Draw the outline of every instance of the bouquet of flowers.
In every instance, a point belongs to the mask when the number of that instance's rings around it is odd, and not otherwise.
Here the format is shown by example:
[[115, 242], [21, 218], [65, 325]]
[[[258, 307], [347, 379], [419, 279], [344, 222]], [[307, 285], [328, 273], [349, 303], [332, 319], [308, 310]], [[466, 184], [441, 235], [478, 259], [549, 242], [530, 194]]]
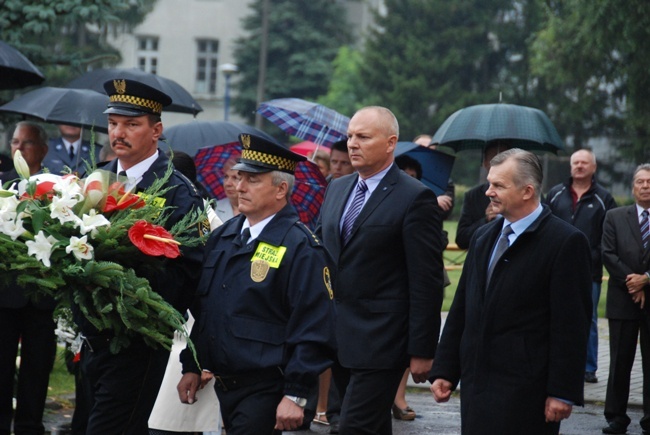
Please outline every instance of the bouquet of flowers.
[[174, 330], [183, 331], [184, 317], [150, 287], [149, 282], [135, 273], [136, 267], [143, 264], [154, 268], [163, 266], [162, 257], [173, 258], [181, 255], [179, 245], [196, 246], [203, 243], [205, 236], [189, 230], [205, 219], [205, 212], [198, 210], [185, 216], [168, 231], [163, 226], [170, 213], [170, 209], [158, 205], [157, 199], [171, 188], [164, 186], [173, 169], [171, 165], [165, 175], [144, 192], [137, 195], [127, 190], [115, 174], [97, 168], [83, 179], [71, 174], [61, 176], [47, 173], [30, 176], [25, 159], [16, 151], [14, 164], [21, 178], [18, 182], [7, 182], [0, 191], [0, 277], [5, 284], [16, 283], [25, 288], [28, 296], [34, 298], [52, 296], [63, 306], [77, 305], [86, 319], [99, 330], [110, 329], [114, 334], [110, 351], [116, 352], [130, 343], [132, 337], [141, 336], [150, 346], [161, 345], [170, 349]]

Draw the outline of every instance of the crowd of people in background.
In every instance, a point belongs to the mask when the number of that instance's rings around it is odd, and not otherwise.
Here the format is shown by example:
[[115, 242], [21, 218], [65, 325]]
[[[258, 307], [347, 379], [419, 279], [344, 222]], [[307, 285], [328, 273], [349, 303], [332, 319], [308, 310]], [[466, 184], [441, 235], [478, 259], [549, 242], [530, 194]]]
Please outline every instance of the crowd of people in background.
[[[296, 164], [306, 159], [276, 142], [245, 133], [238, 137], [243, 154], [224, 163], [223, 198], [215, 202], [197, 180], [193, 157], [181, 152], [164, 153], [157, 145], [163, 130], [161, 110], [172, 101], [166, 93], [129, 79], [125, 90], [107, 81], [108, 145], [91, 147], [78, 127], [59, 125], [59, 138], [48, 140], [42, 126], [26, 120], [15, 125], [10, 151], [20, 150], [32, 175], [43, 171], [84, 173], [84, 164], [92, 160], [142, 190], [164, 174], [171, 158], [174, 168], [164, 198], [173, 209], [168, 227], [193, 210], [205, 210], [209, 221], [197, 231], [211, 232], [205, 247], [181, 249], [183, 256], [169, 262], [161, 275], [140, 271], [158, 293], [189, 319], [197, 359], [179, 335], [172, 353], [137, 341], [115, 354], [108, 349], [112, 331], [96, 329], [73, 302], [72, 309], [83, 341], [79, 361], [74, 367], [78, 400], [71, 430], [77, 434], [167, 434], [183, 432], [220, 433], [222, 424], [228, 434], [279, 433], [320, 424], [340, 434], [392, 434], [392, 419], [412, 421], [418, 413], [408, 405], [405, 392], [409, 376], [417, 383], [430, 381], [434, 401], [445, 402], [460, 385], [462, 432], [472, 434], [559, 433], [561, 421], [584, 402], [584, 383], [598, 383], [598, 309], [605, 266], [610, 275], [606, 303], [610, 337], [610, 362], [603, 434], [625, 434], [631, 421], [626, 412], [638, 333], [644, 361], [650, 349], [650, 328], [646, 295], [650, 281], [650, 163], [638, 166], [632, 180], [633, 205], [618, 207], [610, 192], [596, 180], [597, 158], [590, 149], [579, 149], [570, 156], [570, 178], [542, 195], [542, 165], [536, 154], [498, 142], [487, 144], [481, 156], [488, 180], [465, 192], [454, 242], [468, 253], [445, 326], [441, 332], [441, 309], [444, 289], [450, 282], [441, 256], [449, 241], [442, 222], [451, 216], [456, 197], [452, 179], [439, 196], [421, 182], [422, 164], [408, 155], [394, 156], [399, 134], [399, 122], [387, 107], [362, 107], [350, 120], [346, 138], [308, 155], [328, 185], [315, 229], [305, 226], [290, 203]], [[17, 284], [0, 291], [0, 433], [41, 433], [48, 381], [56, 351], [53, 299], [31, 301]], [[640, 423], [644, 434], [650, 431], [650, 363], [644, 365], [644, 416]], [[419, 135], [412, 142], [436, 150], [430, 135]], [[1, 173], [3, 183], [19, 177], [14, 170]], [[22, 360], [15, 380], [19, 346]]]

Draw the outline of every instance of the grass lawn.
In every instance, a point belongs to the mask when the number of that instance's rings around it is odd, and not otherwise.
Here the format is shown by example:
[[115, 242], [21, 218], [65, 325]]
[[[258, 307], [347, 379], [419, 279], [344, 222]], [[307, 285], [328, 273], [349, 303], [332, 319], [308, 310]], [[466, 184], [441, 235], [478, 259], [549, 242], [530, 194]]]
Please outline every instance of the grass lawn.
[[[445, 288], [442, 311], [448, 311], [451, 305], [461, 274], [461, 270], [452, 270], [448, 272], [451, 283], [448, 287]], [[447, 266], [460, 264], [464, 261], [465, 253], [457, 251], [444, 251], [444, 257], [445, 265]], [[607, 281], [603, 281], [602, 289], [598, 307], [598, 317], [605, 317], [605, 304], [607, 292]], [[448, 233], [450, 243], [454, 243], [458, 221], [444, 221], [443, 227]], [[607, 277], [608, 273], [604, 269], [604, 276]]]
[[67, 397], [63, 397], [75, 392], [75, 387], [74, 376], [68, 372], [65, 360], [65, 351], [63, 347], [59, 346], [57, 349], [57, 355], [55, 361], [54, 367], [50, 375], [50, 380], [48, 388], [48, 397], [53, 400], [60, 403], [66, 401]]

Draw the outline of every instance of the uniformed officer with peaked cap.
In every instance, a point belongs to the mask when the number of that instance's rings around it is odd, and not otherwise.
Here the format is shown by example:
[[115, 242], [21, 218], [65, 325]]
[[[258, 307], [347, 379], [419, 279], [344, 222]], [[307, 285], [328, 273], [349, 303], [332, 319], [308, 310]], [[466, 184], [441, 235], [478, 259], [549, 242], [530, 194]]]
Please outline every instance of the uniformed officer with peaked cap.
[[[321, 243], [300, 220], [295, 210], [289, 203], [296, 164], [305, 159], [278, 144], [253, 135], [240, 135], [243, 156], [234, 167], [241, 177], [238, 186], [240, 215], [228, 221], [213, 234], [206, 245], [203, 269], [198, 290], [198, 301], [193, 313], [197, 319], [191, 338], [196, 345], [201, 368], [213, 372], [216, 378], [215, 388], [219, 399], [225, 428], [229, 435], [267, 433], [296, 429], [302, 424], [304, 407], [309, 390], [316, 384], [318, 375], [331, 365], [334, 354], [334, 317], [332, 278], [333, 263]], [[199, 370], [187, 348], [181, 356], [185, 374], [178, 387], [181, 401], [192, 404], [200, 381]]]
[[[130, 345], [113, 354], [109, 347], [114, 336], [111, 330], [98, 330], [84, 318], [78, 307], [74, 306], [75, 318], [84, 337], [80, 366], [88, 401], [89, 414], [85, 434], [148, 434], [148, 420], [164, 375], [169, 353], [166, 349], [150, 347], [140, 338], [134, 334]], [[161, 91], [139, 82], [118, 77], [103, 84], [110, 101], [107, 108], [109, 142], [117, 157], [102, 168], [108, 171], [125, 175], [128, 182], [133, 184], [136, 192], [144, 191], [157, 180], [164, 177], [169, 165], [166, 155], [158, 149], [157, 144], [163, 129], [160, 117], [163, 107], [171, 103], [171, 98]], [[185, 312], [193, 299], [203, 254], [202, 247], [189, 248], [181, 246], [182, 255], [176, 259], [166, 259], [164, 269], [155, 271], [140, 264], [130, 264], [138, 275], [149, 280], [150, 287], [181, 312]], [[164, 227], [170, 229], [187, 214], [199, 209], [203, 211], [203, 200], [189, 180], [177, 171], [173, 171], [166, 184], [173, 187], [159, 197], [151, 199], [162, 207], [168, 207], [169, 215]], [[197, 235], [209, 231], [208, 221], [194, 229]]]

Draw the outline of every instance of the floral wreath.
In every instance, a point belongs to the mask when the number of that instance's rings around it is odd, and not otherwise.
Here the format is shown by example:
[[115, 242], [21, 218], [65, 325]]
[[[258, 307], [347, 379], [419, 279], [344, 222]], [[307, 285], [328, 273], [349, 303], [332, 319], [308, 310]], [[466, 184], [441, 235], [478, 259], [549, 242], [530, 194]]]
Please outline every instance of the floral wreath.
[[161, 207], [156, 200], [172, 188], [165, 185], [173, 171], [171, 163], [163, 177], [156, 180], [151, 187], [138, 196], [125, 188], [124, 177], [96, 168], [84, 179], [72, 174], [58, 175], [46, 173], [31, 176], [26, 162], [18, 149], [14, 156], [14, 165], [20, 177], [19, 181], [8, 181], [0, 190], [0, 279], [5, 285], [15, 283], [26, 289], [27, 296], [34, 300], [49, 296], [56, 300], [60, 309], [76, 304], [89, 322], [99, 330], [110, 330], [114, 335], [109, 346], [113, 354], [130, 344], [133, 338], [140, 337], [149, 345], [171, 348], [174, 330], [185, 333], [183, 316], [151, 288], [147, 279], [137, 276], [134, 267], [141, 264], [162, 269], [166, 258], [175, 258], [182, 255], [179, 246], [193, 247], [204, 243], [207, 236], [196, 230], [206, 218], [204, 210], [197, 210], [186, 215], [168, 231], [163, 226], [171, 212], [171, 207]]

